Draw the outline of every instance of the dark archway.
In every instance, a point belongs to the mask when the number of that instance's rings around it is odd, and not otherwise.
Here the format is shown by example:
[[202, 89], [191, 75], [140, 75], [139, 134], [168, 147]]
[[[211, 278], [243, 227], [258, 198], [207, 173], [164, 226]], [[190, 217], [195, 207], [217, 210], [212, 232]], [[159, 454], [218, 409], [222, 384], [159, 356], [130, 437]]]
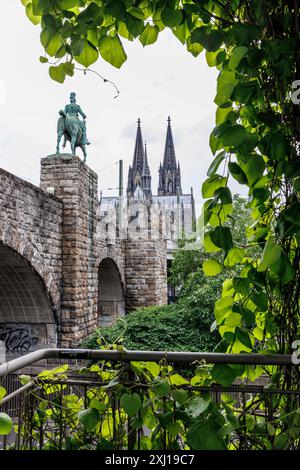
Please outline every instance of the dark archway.
[[36, 349], [48, 347], [55, 347], [57, 344], [57, 330], [53, 311], [50, 299], [47, 293], [42, 279], [25, 259], [10, 248], [0, 242], [0, 340], [4, 342], [7, 355], [19, 355]]
[[124, 291], [119, 270], [115, 262], [110, 258], [106, 258], [99, 264], [98, 283], [98, 326], [108, 326], [115, 322], [118, 317], [125, 315], [125, 302]]

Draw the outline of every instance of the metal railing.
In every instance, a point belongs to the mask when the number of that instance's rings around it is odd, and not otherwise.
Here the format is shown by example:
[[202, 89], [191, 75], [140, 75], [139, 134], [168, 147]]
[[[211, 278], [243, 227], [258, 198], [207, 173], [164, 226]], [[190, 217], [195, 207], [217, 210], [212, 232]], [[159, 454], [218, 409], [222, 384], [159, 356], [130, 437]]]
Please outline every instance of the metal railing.
[[[55, 448], [61, 449], [70, 448], [67, 435], [74, 431], [70, 417], [65, 414], [64, 403], [65, 398], [73, 394], [80, 398], [84, 408], [88, 406], [91, 395], [97, 389], [105, 388], [109, 385], [98, 377], [89, 373], [84, 375], [71, 371], [66, 376], [48, 384], [53, 387], [46, 395], [39, 378], [31, 377], [28, 382], [21, 386], [18, 377], [25, 367], [34, 365], [39, 361], [58, 359], [63, 363], [71, 360], [83, 364], [104, 361], [114, 364], [124, 364], [127, 371], [122, 382], [123, 388], [142, 394], [146, 384], [133, 382], [134, 374], [130, 368], [130, 362], [140, 361], [144, 363], [162, 361], [166, 364], [189, 366], [193, 368], [195, 363], [204, 364], [279, 366], [291, 370], [300, 366], [293, 364], [291, 355], [237, 354], [148, 351], [116, 350], [49, 349], [48, 349], [34, 352], [0, 365], [0, 385], [7, 389], [7, 394], [0, 402], [0, 410], [9, 414], [14, 419], [15, 429], [9, 436], [0, 437], [0, 449], [12, 448], [17, 449], [38, 449], [51, 448], [51, 443], [55, 434]], [[267, 388], [269, 386], [246, 383], [235, 383], [227, 387], [212, 382], [207, 386], [192, 385], [188, 383], [177, 387], [201, 396], [210, 396], [213, 402], [221, 403], [225, 395], [234, 401], [237, 413], [246, 427], [247, 416], [255, 420], [263, 418], [265, 423], [273, 423], [277, 418], [276, 403], [293, 401], [293, 406], [300, 407], [300, 389], [298, 385], [289, 389]], [[120, 396], [112, 387], [109, 393], [110, 405], [110, 424], [113, 430], [111, 440], [116, 448], [143, 449], [143, 440], [151, 432], [143, 425], [138, 423], [132, 424], [132, 420], [127, 418], [123, 423], [120, 431], [115, 430], [120, 426]], [[51, 403], [61, 412], [60, 420], [53, 419], [53, 415], [40, 419], [39, 414], [45, 413], [40, 404]], [[249, 448], [247, 437], [245, 433], [234, 437], [236, 448]], [[169, 449], [167, 432], [162, 436], [161, 449]], [[97, 448], [95, 441], [89, 436], [92, 448]], [[48, 381], [43, 379], [42, 383], [44, 388]], [[250, 407], [249, 399], [255, 405]], [[127, 437], [124, 441], [124, 432]]]

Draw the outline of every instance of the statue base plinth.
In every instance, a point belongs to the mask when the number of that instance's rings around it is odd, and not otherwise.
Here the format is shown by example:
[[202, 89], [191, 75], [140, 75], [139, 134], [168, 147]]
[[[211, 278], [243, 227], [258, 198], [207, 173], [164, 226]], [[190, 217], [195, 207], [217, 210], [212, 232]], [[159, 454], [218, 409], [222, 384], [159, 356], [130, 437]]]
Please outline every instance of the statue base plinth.
[[56, 153], [54, 154], [47, 155], [47, 158], [62, 158], [69, 159], [75, 157], [81, 158], [79, 156], [75, 155], [75, 156], [69, 153]]

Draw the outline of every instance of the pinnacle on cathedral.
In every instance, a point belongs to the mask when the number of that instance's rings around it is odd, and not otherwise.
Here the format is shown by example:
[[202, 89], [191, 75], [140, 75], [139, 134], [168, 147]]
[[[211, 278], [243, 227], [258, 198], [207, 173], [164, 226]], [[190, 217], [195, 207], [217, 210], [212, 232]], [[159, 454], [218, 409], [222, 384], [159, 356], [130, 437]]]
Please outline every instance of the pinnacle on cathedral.
[[159, 178], [158, 195], [160, 196], [182, 194], [181, 181], [181, 176], [180, 165], [176, 163], [176, 159], [175, 150], [171, 126], [171, 120], [168, 116], [168, 122], [166, 139], [164, 156], [163, 165], [160, 164], [159, 173]]
[[136, 194], [140, 194], [140, 191], [136, 192], [137, 186], [143, 193], [145, 198], [151, 199], [152, 195], [151, 186], [151, 176], [148, 161], [146, 143], [144, 148], [141, 129], [141, 122], [140, 117], [137, 122], [137, 130], [135, 146], [134, 153], [133, 162], [132, 166], [129, 166], [128, 177], [127, 193], [127, 197], [132, 197]]

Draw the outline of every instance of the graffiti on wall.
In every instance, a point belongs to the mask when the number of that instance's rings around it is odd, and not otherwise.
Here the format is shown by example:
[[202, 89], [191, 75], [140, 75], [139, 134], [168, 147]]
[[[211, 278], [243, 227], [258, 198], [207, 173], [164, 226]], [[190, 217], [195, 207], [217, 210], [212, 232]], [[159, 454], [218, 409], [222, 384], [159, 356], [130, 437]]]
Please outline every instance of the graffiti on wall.
[[3, 341], [5, 343], [6, 351], [14, 353], [26, 353], [31, 349], [38, 344], [39, 340], [38, 331], [29, 325], [9, 325], [0, 325], [0, 341]]

